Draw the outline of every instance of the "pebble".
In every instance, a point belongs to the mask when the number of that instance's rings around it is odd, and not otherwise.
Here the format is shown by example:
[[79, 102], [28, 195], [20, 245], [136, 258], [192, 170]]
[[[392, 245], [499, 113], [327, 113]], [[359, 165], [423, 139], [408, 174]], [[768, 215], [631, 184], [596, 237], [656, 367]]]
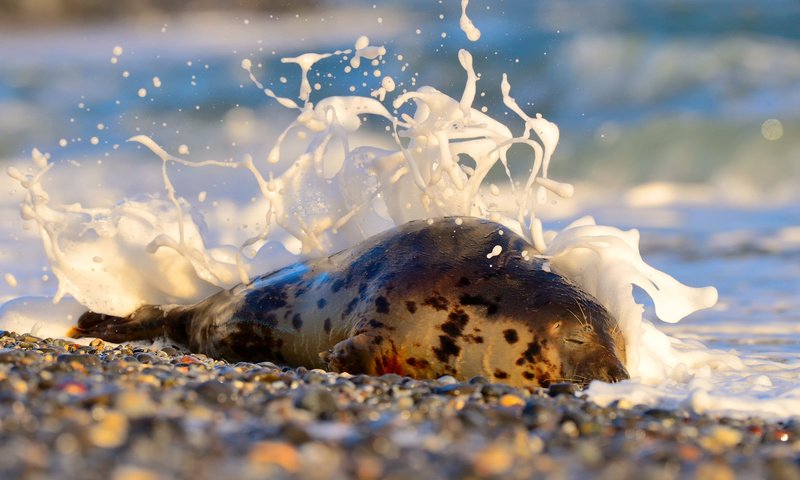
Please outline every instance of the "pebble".
[[428, 381], [390, 375], [380, 377], [331, 373], [316, 369], [290, 368], [269, 362], [228, 364], [172, 346], [157, 349], [137, 344], [115, 345], [97, 341], [87, 346], [0, 331], [0, 478], [24, 477], [141, 480], [160, 478], [237, 478], [360, 479], [443, 478], [713, 478], [800, 478], [798, 463], [800, 423], [720, 419], [684, 411], [618, 404], [603, 408], [582, 398], [575, 384], [555, 384], [546, 389], [519, 389], [478, 376], [463, 382], [449, 375]]
[[178, 352], [177, 348], [172, 347], [168, 346], [161, 349], [161, 353], [168, 357], [173, 356], [175, 356]]
[[697, 467], [695, 478], [707, 480], [734, 480], [736, 476], [735, 472], [730, 466], [718, 461], [705, 461]]
[[288, 472], [292, 473], [298, 471], [300, 464], [300, 457], [296, 448], [290, 444], [284, 442], [268, 441], [263, 441], [253, 444], [248, 453], [248, 461], [255, 464], [271, 464], [276, 465]]
[[122, 466], [115, 468], [111, 476], [111, 480], [159, 480], [161, 477], [158, 472], [142, 467], [130, 465], [122, 465]]
[[134, 355], [137, 361], [141, 363], [147, 364], [151, 364], [158, 363], [159, 361], [158, 356], [145, 352], [141, 352], [143, 353], [138, 353]]
[[298, 408], [305, 409], [321, 418], [330, 418], [338, 409], [335, 398], [331, 392], [325, 388], [315, 387], [310, 387], [299, 395], [296, 403]]
[[548, 394], [552, 397], [556, 397], [562, 395], [574, 395], [578, 390], [577, 384], [569, 383], [559, 383], [551, 384], [548, 389]]
[[743, 437], [741, 432], [739, 430], [723, 425], [712, 427], [707, 434], [702, 437], [700, 441], [702, 446], [709, 451], [721, 452], [735, 446], [741, 442]]
[[490, 446], [477, 454], [474, 460], [474, 469], [479, 476], [486, 476], [501, 475], [508, 471], [513, 463], [513, 455], [507, 450], [498, 446]]
[[201, 383], [194, 388], [194, 391], [203, 399], [209, 402], [221, 404], [225, 404], [231, 401], [235, 393], [234, 389], [230, 384], [215, 380], [210, 380]]
[[135, 390], [125, 390], [118, 393], [114, 401], [115, 407], [122, 413], [128, 417], [134, 419], [155, 415], [158, 410], [158, 406], [145, 391]]
[[525, 402], [522, 398], [516, 395], [512, 394], [505, 394], [499, 398], [499, 404], [504, 407], [511, 407], [524, 406]]
[[119, 412], [107, 412], [99, 422], [91, 427], [89, 431], [89, 440], [96, 446], [102, 448], [115, 448], [121, 446], [127, 439], [129, 426], [128, 422], [128, 418]]

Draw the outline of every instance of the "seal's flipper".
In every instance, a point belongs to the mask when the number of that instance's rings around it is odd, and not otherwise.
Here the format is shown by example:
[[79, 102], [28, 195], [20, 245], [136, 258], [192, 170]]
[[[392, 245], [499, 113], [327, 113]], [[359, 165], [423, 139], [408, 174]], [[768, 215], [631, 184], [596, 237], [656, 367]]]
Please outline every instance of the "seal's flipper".
[[187, 339], [187, 326], [191, 318], [191, 314], [185, 307], [167, 307], [147, 305], [138, 309], [126, 318], [87, 311], [79, 318], [77, 326], [72, 328], [67, 335], [72, 338], [95, 337], [108, 341], [118, 343], [126, 341], [145, 340], [166, 336], [178, 342], [185, 343]]
[[330, 350], [320, 354], [321, 359], [327, 363], [327, 370], [355, 374], [383, 375], [391, 373], [401, 375], [423, 378], [429, 377], [431, 375], [420, 375], [419, 369], [413, 358], [405, 358], [404, 353], [399, 351], [394, 341], [381, 334], [386, 332], [373, 331], [359, 334], [338, 343]]
[[375, 374], [373, 365], [369, 358], [372, 356], [371, 350], [370, 339], [364, 334], [359, 334], [338, 343], [329, 351], [320, 353], [321, 359], [327, 363], [327, 370], [335, 372], [345, 372], [353, 374]]

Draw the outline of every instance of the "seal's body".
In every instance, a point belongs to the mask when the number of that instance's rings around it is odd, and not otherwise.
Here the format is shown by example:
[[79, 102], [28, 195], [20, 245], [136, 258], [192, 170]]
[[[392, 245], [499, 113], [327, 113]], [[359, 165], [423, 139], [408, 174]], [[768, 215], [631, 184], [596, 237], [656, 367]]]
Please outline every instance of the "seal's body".
[[88, 312], [81, 317], [72, 336], [94, 336], [116, 342], [166, 336], [188, 345], [191, 350], [231, 361], [272, 361], [290, 365], [369, 374], [397, 373], [423, 379], [449, 375], [464, 379], [479, 375], [518, 386], [544, 386], [561, 380], [584, 384], [593, 379], [612, 381], [629, 378], [623, 364], [625, 344], [616, 322], [596, 300], [559, 275], [548, 271], [542, 260], [523, 258], [522, 251], [532, 247], [522, 238], [497, 223], [473, 218], [443, 218], [432, 221], [415, 221], [365, 240], [356, 246], [325, 258], [294, 264], [216, 294], [192, 306], [145, 306], [124, 318]]

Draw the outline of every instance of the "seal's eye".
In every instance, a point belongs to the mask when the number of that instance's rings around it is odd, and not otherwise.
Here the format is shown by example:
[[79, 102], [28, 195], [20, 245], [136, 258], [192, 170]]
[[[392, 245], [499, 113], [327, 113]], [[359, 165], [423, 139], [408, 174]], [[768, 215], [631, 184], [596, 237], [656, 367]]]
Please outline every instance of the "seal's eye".
[[571, 343], [577, 345], [583, 345], [585, 342], [581, 340], [574, 338], [567, 338], [566, 337], [565, 342]]

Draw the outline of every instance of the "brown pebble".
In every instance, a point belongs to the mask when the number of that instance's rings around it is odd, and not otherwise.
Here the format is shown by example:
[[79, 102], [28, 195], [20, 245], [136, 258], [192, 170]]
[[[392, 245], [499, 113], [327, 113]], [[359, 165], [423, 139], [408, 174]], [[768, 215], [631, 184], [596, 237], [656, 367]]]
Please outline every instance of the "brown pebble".
[[115, 407], [130, 418], [140, 418], [156, 414], [157, 406], [148, 395], [143, 392], [136, 390], [126, 390], [119, 393], [116, 398], [115, 403]]
[[192, 355], [184, 355], [179, 359], [179, 363], [188, 364], [197, 364], [202, 363], [198, 358]]
[[499, 404], [504, 407], [509, 407], [524, 406], [525, 402], [522, 398], [516, 395], [512, 394], [503, 394], [499, 400]]
[[485, 476], [500, 475], [506, 472], [511, 466], [513, 462], [512, 456], [507, 450], [497, 446], [491, 446], [478, 453], [474, 459], [474, 467], [477, 474], [481, 476]]
[[702, 451], [698, 448], [692, 445], [686, 444], [682, 444], [678, 446], [678, 454], [681, 459], [687, 462], [695, 462], [700, 459], [702, 455]]
[[161, 478], [159, 474], [149, 469], [137, 466], [128, 465], [124, 465], [116, 468], [111, 475], [111, 480], [157, 480]]
[[706, 462], [698, 466], [694, 477], [699, 480], [733, 480], [737, 477], [730, 466], [722, 462]]
[[129, 427], [128, 419], [122, 414], [118, 412], [107, 412], [99, 422], [91, 427], [89, 434], [90, 441], [95, 445], [102, 448], [115, 448], [124, 444], [127, 439]]
[[268, 441], [262, 441], [254, 444], [251, 448], [248, 455], [248, 459], [251, 463], [265, 465], [275, 465], [279, 466], [288, 472], [293, 473], [297, 471], [300, 465], [300, 459], [296, 448], [287, 443]]
[[57, 385], [56, 389], [61, 392], [71, 395], [82, 395], [88, 391], [88, 387], [84, 383], [72, 380], [65, 380]]

